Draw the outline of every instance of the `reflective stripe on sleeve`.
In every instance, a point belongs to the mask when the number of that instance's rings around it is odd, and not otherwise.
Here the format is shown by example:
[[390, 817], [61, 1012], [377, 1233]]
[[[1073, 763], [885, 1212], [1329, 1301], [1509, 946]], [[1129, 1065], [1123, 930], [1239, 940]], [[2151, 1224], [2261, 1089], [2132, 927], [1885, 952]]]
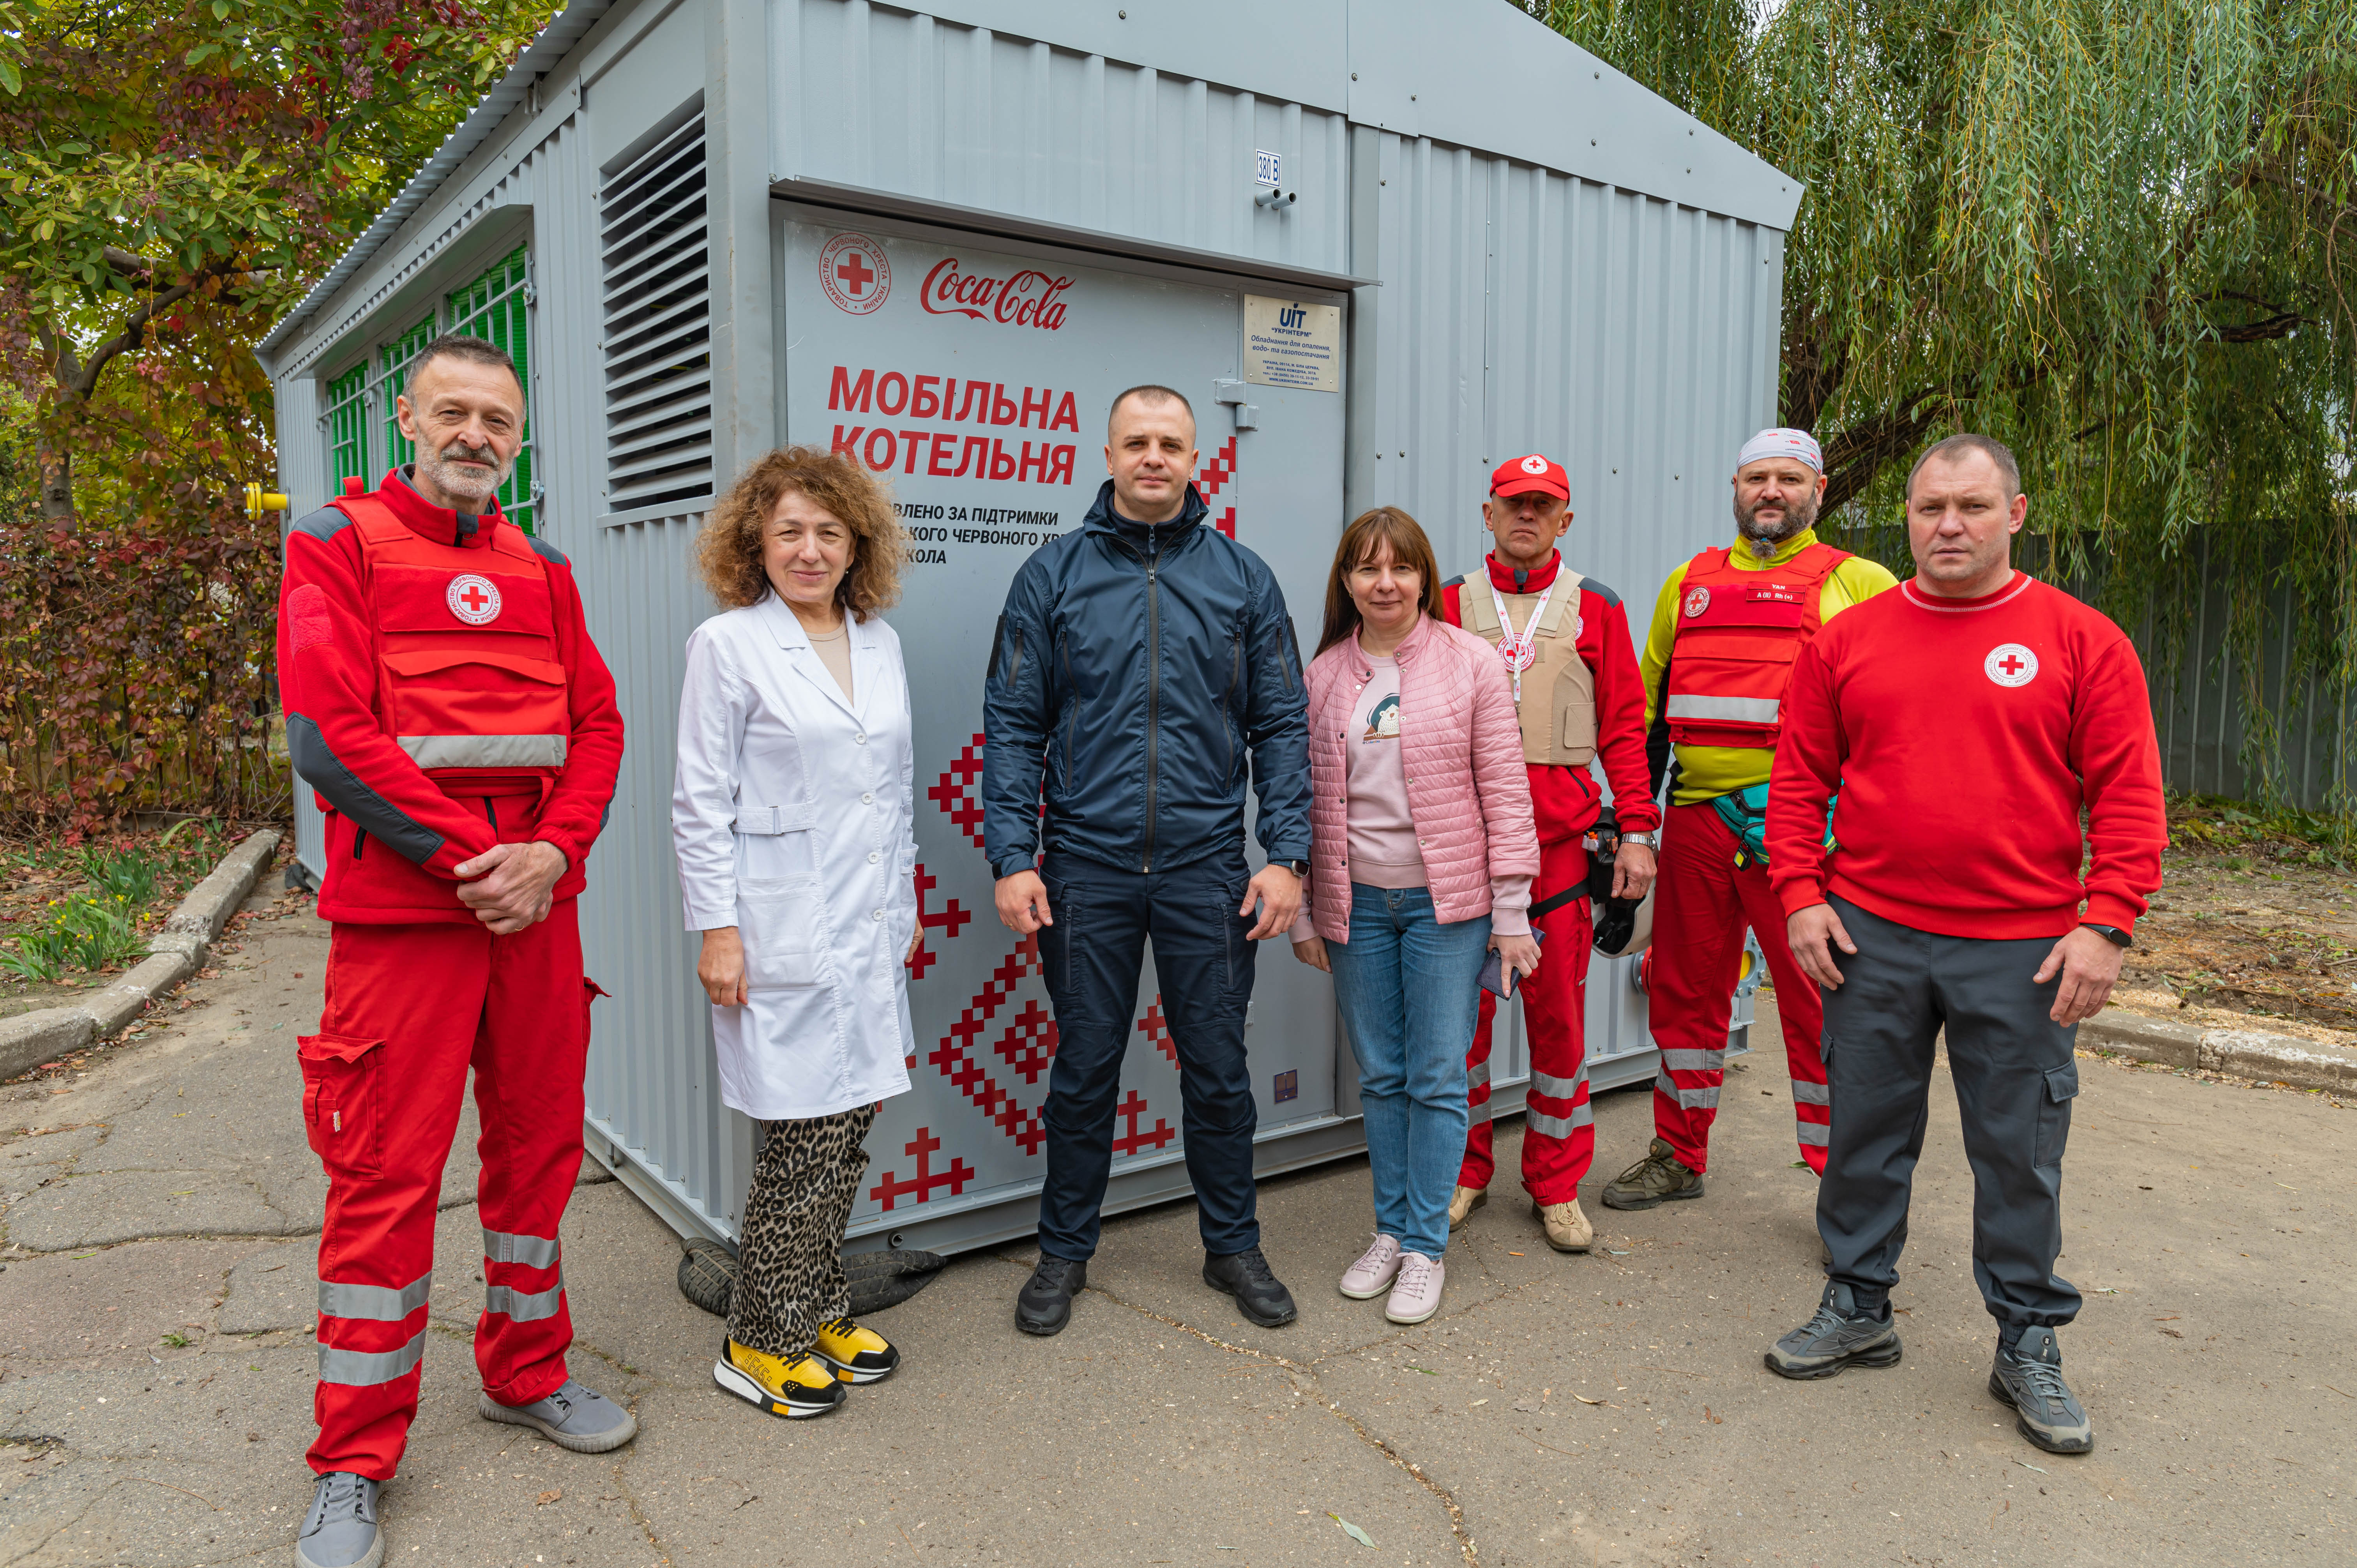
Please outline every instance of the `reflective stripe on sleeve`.
[[517, 1263], [526, 1267], [544, 1269], [554, 1265], [560, 1254], [556, 1239], [500, 1232], [485, 1228], [482, 1231], [484, 1256], [488, 1262]]
[[1777, 699], [1672, 693], [1668, 698], [1665, 715], [1672, 720], [1685, 719], [1732, 721], [1767, 725], [1778, 722], [1781, 702]]
[[1490, 1084], [1491, 1078], [1491, 1065], [1487, 1060], [1468, 1068], [1469, 1092], [1472, 1090]]
[[1797, 1143], [1806, 1146], [1829, 1147], [1829, 1124], [1802, 1122], [1797, 1123]]
[[1591, 1105], [1584, 1103], [1575, 1107], [1569, 1116], [1556, 1117], [1533, 1108], [1526, 1108], [1526, 1125], [1532, 1131], [1558, 1140], [1568, 1139], [1577, 1128], [1592, 1125], [1593, 1112]]
[[561, 1278], [554, 1287], [537, 1293], [528, 1293], [503, 1285], [487, 1285], [485, 1295], [485, 1312], [507, 1316], [513, 1322], [536, 1321], [554, 1316], [559, 1310], [564, 1285]]
[[1798, 1103], [1818, 1105], [1830, 1105], [1829, 1084], [1808, 1082], [1804, 1080], [1792, 1079], [1791, 1085], [1793, 1099]]
[[1720, 1090], [1717, 1086], [1695, 1089], [1680, 1089], [1666, 1072], [1657, 1074], [1655, 1090], [1684, 1109], [1715, 1109], [1718, 1104]]
[[1661, 1052], [1663, 1068], [1670, 1071], [1717, 1071], [1723, 1069], [1726, 1054], [1724, 1048], [1706, 1049], [1668, 1048]]
[[566, 736], [547, 735], [502, 735], [499, 736], [402, 736], [397, 742], [421, 769], [468, 768], [561, 768], [565, 761]]
[[433, 1275], [430, 1271], [400, 1290], [365, 1284], [322, 1281], [317, 1283], [317, 1309], [322, 1316], [350, 1320], [399, 1322], [428, 1303]]
[[1471, 1107], [1469, 1115], [1469, 1126], [1491, 1122], [1494, 1116], [1494, 1108], [1487, 1098]]
[[393, 1381], [410, 1373], [420, 1363], [426, 1330], [423, 1328], [403, 1347], [389, 1352], [367, 1352], [320, 1345], [318, 1348], [318, 1380], [323, 1382], [350, 1386], [373, 1386]]

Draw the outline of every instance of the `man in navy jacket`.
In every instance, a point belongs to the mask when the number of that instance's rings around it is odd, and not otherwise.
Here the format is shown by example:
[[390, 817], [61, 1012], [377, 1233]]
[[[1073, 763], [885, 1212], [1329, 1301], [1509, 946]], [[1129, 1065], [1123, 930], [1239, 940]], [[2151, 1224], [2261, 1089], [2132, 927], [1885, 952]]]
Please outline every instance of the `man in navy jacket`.
[[[1041, 546], [1016, 576], [997, 628], [985, 682], [985, 833], [1001, 921], [1039, 942], [1060, 1038], [1043, 1114], [1048, 1163], [1039, 1228], [1040, 1261], [1017, 1298], [1017, 1326], [1038, 1336], [1061, 1331], [1098, 1241], [1122, 1065], [1148, 936], [1181, 1069], [1185, 1151], [1207, 1254], [1202, 1277], [1262, 1327], [1292, 1322], [1297, 1307], [1259, 1249], [1252, 1153], [1257, 1115], [1243, 1040], [1257, 941], [1287, 931], [1298, 909], [1310, 843], [1305, 692], [1297, 647], [1280, 587], [1260, 557], [1202, 524], [1207, 508], [1190, 483], [1198, 455], [1191, 406], [1169, 388], [1144, 385], [1120, 394], [1108, 415], [1108, 480], [1080, 529]], [[1257, 833], [1270, 864], [1252, 875], [1244, 859], [1243, 807], [1247, 769], [1258, 793]]]

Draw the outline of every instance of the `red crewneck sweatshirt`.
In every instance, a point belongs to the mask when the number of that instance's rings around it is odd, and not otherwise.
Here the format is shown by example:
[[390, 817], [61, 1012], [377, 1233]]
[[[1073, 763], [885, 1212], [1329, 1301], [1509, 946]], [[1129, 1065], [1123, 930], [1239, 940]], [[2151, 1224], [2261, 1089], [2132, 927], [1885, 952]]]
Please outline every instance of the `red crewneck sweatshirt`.
[[[1824, 901], [1829, 891], [1900, 925], [1936, 934], [1987, 939], [2059, 938], [2082, 919], [2129, 929], [2160, 884], [2166, 830], [2156, 737], [2144, 671], [2131, 641], [2110, 619], [2067, 594], [2017, 572], [2006, 586], [1979, 599], [1944, 600], [1909, 582], [1831, 620], [1797, 660], [1771, 779], [1767, 826], [1770, 879], [1787, 913]], [[1821, 845], [1826, 801], [1838, 788], [1832, 853]]]

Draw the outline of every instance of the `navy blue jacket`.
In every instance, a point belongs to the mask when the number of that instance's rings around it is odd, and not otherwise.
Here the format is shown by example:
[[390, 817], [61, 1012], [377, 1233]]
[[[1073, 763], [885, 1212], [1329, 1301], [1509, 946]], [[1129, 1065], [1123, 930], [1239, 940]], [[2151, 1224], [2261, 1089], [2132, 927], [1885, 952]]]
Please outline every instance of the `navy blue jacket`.
[[1108, 479], [1080, 529], [1039, 547], [1017, 575], [998, 624], [985, 679], [984, 800], [986, 856], [998, 877], [1032, 868], [1040, 845], [1043, 772], [1047, 846], [1130, 871], [1168, 870], [1243, 845], [1247, 757], [1258, 800], [1257, 836], [1271, 860], [1307, 860], [1310, 845], [1306, 693], [1297, 641], [1279, 585], [1260, 557], [1202, 524], [1208, 509], [1190, 484], [1178, 519], [1153, 527], [1117, 516]]

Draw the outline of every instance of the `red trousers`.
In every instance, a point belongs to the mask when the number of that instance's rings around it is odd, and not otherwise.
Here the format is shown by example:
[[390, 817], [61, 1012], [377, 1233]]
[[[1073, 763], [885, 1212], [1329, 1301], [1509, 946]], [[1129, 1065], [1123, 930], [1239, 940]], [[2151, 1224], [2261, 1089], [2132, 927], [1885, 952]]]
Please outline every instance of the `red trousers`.
[[1819, 987], [1800, 970], [1787, 944], [1785, 918], [1762, 865], [1734, 864], [1739, 842], [1709, 803], [1671, 806], [1664, 822], [1647, 980], [1650, 1031], [1662, 1054], [1654, 1097], [1656, 1132], [1684, 1165], [1699, 1173], [1706, 1168], [1708, 1140], [1723, 1081], [1725, 1051], [1747, 924], [1766, 955], [1776, 997], [1793, 1092], [1797, 1138], [1803, 1158], [1820, 1175], [1825, 1165], [1830, 1118], [1827, 1077], [1820, 1045], [1824, 1011]]
[[393, 1478], [417, 1405], [440, 1184], [471, 1064], [481, 1133], [479, 1196], [486, 1296], [473, 1342], [483, 1387], [499, 1403], [533, 1403], [564, 1383], [572, 1331], [558, 1256], [558, 1226], [583, 1157], [584, 1081], [592, 984], [584, 978], [576, 902], [564, 899], [544, 920], [517, 934], [497, 938], [478, 923], [334, 926], [320, 1034], [300, 1039], [307, 1131], [330, 1177], [319, 1255], [317, 1436], [307, 1457], [316, 1473], [345, 1469], [379, 1481]]
[[[1590, 908], [1585, 897], [1573, 900], [1534, 923], [1544, 935], [1539, 969], [1518, 986], [1530, 1047], [1531, 1071], [1522, 1154], [1523, 1187], [1542, 1206], [1570, 1201], [1592, 1165], [1594, 1139], [1585, 1052], [1585, 986], [1594, 940]], [[1484, 989], [1468, 1060], [1471, 1117], [1458, 1185], [1486, 1188], [1494, 1174], [1490, 1062], [1497, 998]], [[1585, 886], [1588, 854], [1577, 838], [1542, 847], [1542, 869], [1532, 892], [1534, 905], [1568, 887]]]

